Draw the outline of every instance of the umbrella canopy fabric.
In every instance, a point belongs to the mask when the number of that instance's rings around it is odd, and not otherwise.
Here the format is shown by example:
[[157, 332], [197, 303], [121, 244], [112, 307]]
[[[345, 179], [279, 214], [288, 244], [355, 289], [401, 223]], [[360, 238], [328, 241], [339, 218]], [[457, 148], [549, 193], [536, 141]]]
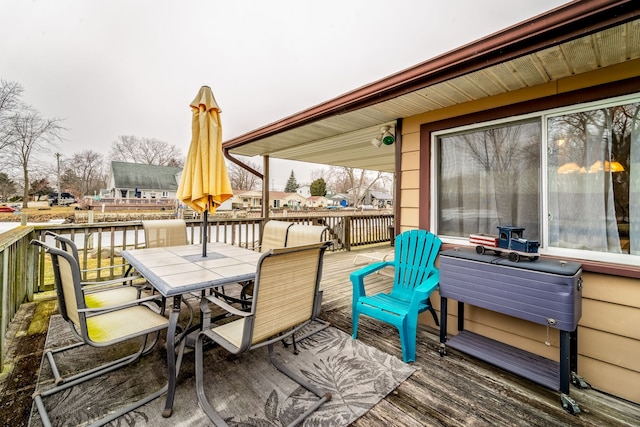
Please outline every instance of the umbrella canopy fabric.
[[222, 128], [220, 118], [220, 109], [214, 97], [212, 90], [207, 86], [202, 86], [196, 97], [190, 104], [193, 113], [192, 122], [192, 138], [176, 197], [197, 212], [215, 212], [216, 208], [233, 196], [230, 182], [222, 151]]

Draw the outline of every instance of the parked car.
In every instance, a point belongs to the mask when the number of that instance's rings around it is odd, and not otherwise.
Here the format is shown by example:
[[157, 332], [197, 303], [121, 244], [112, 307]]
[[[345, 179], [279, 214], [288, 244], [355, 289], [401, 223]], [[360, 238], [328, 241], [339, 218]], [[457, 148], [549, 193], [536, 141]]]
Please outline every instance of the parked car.
[[58, 193], [50, 193], [48, 197], [49, 205], [52, 206], [56, 205], [61, 206], [68, 206], [77, 202], [73, 195], [67, 192], [61, 192], [60, 195], [60, 200], [58, 200]]
[[0, 205], [0, 212], [7, 212], [11, 213], [16, 211], [16, 209], [10, 206], [6, 205], [2, 205], [1, 207]]

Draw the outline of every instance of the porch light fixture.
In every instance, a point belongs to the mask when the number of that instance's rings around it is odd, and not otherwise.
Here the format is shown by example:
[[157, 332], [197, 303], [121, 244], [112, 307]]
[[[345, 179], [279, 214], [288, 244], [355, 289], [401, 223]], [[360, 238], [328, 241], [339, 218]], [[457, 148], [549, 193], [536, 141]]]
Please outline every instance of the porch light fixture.
[[372, 139], [371, 144], [379, 148], [382, 144], [387, 145], [392, 145], [395, 141], [395, 137], [390, 131], [391, 127], [387, 126], [380, 127], [380, 136], [376, 137]]

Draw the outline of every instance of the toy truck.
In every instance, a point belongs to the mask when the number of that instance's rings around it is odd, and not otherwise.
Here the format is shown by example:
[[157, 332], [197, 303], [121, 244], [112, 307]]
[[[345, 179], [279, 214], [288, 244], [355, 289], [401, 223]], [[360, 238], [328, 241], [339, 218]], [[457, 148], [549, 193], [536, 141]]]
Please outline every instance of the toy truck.
[[539, 242], [535, 240], [528, 240], [523, 237], [524, 228], [512, 226], [498, 226], [498, 236], [494, 235], [479, 233], [469, 235], [470, 243], [475, 244], [477, 254], [484, 254], [488, 249], [499, 255], [504, 252], [508, 253], [509, 260], [513, 262], [518, 262], [523, 255], [532, 261], [539, 259], [538, 252]]

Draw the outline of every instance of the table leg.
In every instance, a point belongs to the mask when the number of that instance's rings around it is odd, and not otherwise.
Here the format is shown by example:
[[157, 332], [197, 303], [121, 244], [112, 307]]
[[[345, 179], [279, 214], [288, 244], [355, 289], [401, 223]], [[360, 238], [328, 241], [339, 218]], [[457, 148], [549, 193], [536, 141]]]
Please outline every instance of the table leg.
[[161, 415], [166, 418], [172, 415], [175, 393], [177, 377], [175, 343], [177, 326], [180, 313], [181, 303], [181, 296], [179, 295], [173, 297], [173, 306], [169, 316], [169, 322], [167, 334], [167, 361], [168, 383], [167, 397], [165, 407]]

